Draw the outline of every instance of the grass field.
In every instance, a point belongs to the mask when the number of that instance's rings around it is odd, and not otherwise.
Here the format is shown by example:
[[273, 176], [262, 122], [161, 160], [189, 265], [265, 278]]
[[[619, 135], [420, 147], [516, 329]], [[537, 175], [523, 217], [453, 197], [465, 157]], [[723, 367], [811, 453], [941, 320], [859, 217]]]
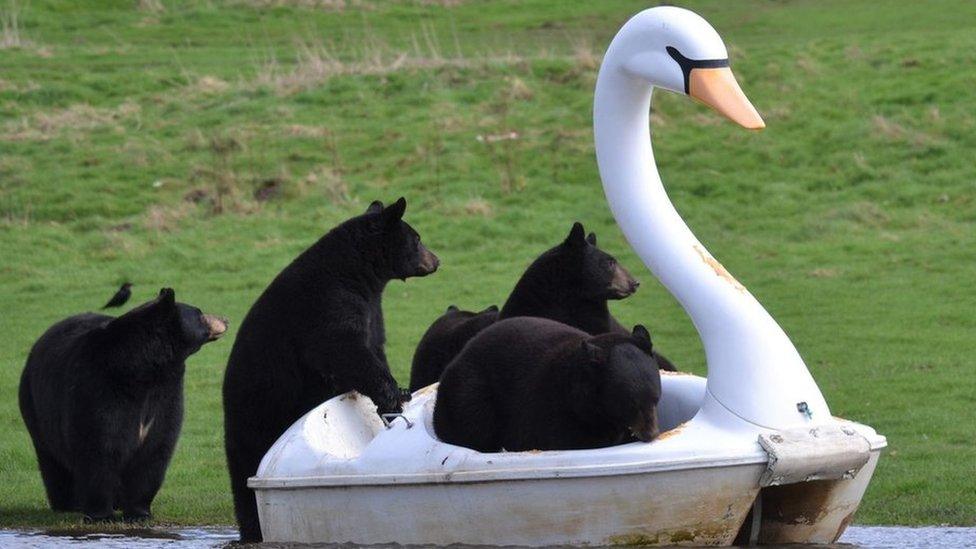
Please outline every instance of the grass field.
[[[292, 0], [61, 2], [0, 0], [0, 402], [0, 527], [77, 523], [78, 516], [49, 513], [30, 444], [16, 405], [17, 384], [29, 346], [52, 321], [100, 306], [125, 278], [135, 282], [133, 303], [149, 300], [165, 284], [176, 288], [178, 298], [239, 322], [264, 285], [299, 252], [340, 220], [360, 212], [373, 199], [408, 198], [407, 217], [443, 262], [436, 276], [389, 285], [385, 302], [391, 366], [405, 385], [414, 344], [448, 303], [473, 308], [501, 302], [527, 263], [580, 220], [645, 283], [637, 295], [612, 307], [622, 321], [649, 323], [658, 348], [686, 370], [704, 374], [702, 348], [685, 314], [628, 250], [602, 198], [589, 126], [592, 92], [601, 50], [626, 18], [649, 2]], [[976, 4], [970, 2], [724, 1], [682, 1], [709, 19], [726, 40], [739, 81], [768, 123], [764, 133], [744, 132], [682, 97], [657, 93], [653, 118], [658, 165], [675, 203], [697, 235], [779, 320], [807, 360], [835, 414], [866, 423], [888, 436], [889, 444], [856, 521], [883, 524], [976, 524], [976, 376], [973, 372], [976, 260], [976, 109]], [[220, 382], [234, 332], [188, 361], [184, 433], [153, 511], [160, 523], [230, 524], [232, 513], [222, 447]]]

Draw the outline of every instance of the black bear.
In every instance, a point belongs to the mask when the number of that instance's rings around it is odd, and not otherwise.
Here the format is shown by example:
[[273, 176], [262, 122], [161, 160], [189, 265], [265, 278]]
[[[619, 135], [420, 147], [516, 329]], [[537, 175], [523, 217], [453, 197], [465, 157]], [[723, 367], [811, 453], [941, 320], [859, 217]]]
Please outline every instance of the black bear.
[[409, 390], [412, 392], [436, 382], [447, 365], [477, 333], [494, 323], [498, 318], [499, 310], [497, 306], [493, 305], [479, 312], [460, 310], [452, 304], [444, 314], [435, 321], [422, 337], [413, 357]]
[[661, 396], [660, 370], [653, 357], [650, 336], [642, 326], [636, 326], [630, 335], [610, 333], [595, 336], [552, 320], [528, 317], [501, 320], [478, 334], [447, 367], [441, 378], [434, 410], [433, 424], [438, 437], [445, 442], [474, 449], [481, 452], [582, 449], [606, 447], [631, 440], [631, 435], [646, 443], [658, 435], [656, 406]]
[[[615, 258], [597, 247], [596, 235], [592, 233], [586, 236], [582, 224], [576, 222], [563, 242], [541, 254], [528, 268], [518, 281], [498, 315], [498, 320], [523, 316], [547, 318], [575, 327], [593, 335], [610, 332], [629, 333], [609, 312], [608, 301], [626, 298], [635, 292], [639, 284]], [[411, 390], [435, 382], [453, 357], [476, 332], [468, 330], [451, 333], [450, 328], [435, 329], [433, 325], [428, 331], [434, 331], [438, 337], [423, 341], [415, 353], [413, 371], [423, 373], [418, 383], [411, 378]], [[655, 352], [655, 358], [662, 369], [675, 371], [673, 364], [663, 356]], [[417, 364], [433, 355], [435, 359], [428, 363]]]
[[433, 274], [440, 262], [422, 243], [417, 232], [402, 219], [407, 202], [402, 198], [385, 209], [380, 201], [372, 203], [365, 213], [341, 223], [301, 254], [274, 279], [250, 309], [239, 330], [227, 366], [223, 388], [226, 451], [238, 525], [243, 542], [262, 540], [254, 494], [246, 485], [247, 478], [254, 475], [264, 454], [281, 434], [304, 413], [325, 400], [353, 389], [371, 398], [380, 413], [398, 412], [410, 394], [400, 390], [390, 371], [384, 351], [385, 336], [381, 297], [388, 281]]
[[551, 319], [595, 335], [614, 331], [627, 332], [610, 314], [607, 301], [627, 298], [635, 292], [639, 284], [615, 258], [597, 247], [596, 235], [592, 233], [587, 237], [582, 224], [576, 222], [563, 242], [540, 255], [528, 268], [519, 280], [501, 310], [499, 318], [504, 319], [522, 316], [532, 316]]
[[[592, 335], [614, 332], [624, 334], [629, 332], [609, 312], [608, 301], [623, 299], [633, 294], [640, 284], [615, 258], [598, 248], [596, 235], [592, 233], [585, 237], [582, 224], [575, 222], [565, 241], [540, 255], [529, 267], [519, 280], [500, 312], [499, 320], [521, 316], [533, 316], [555, 320], [582, 330]], [[655, 351], [655, 358], [661, 370], [676, 371], [674, 365], [666, 358]]]
[[32, 439], [50, 506], [54, 511], [82, 511], [87, 521], [111, 520], [115, 508], [122, 508], [125, 520], [144, 520], [150, 518], [151, 504], [162, 483], [180, 431], [183, 415], [183, 381], [186, 359], [207, 342], [214, 341], [226, 331], [227, 321], [175, 300], [174, 290], [164, 287], [157, 298], [118, 317], [92, 313], [76, 315], [56, 323], [43, 334], [30, 351], [20, 383], [19, 402], [22, 415]]

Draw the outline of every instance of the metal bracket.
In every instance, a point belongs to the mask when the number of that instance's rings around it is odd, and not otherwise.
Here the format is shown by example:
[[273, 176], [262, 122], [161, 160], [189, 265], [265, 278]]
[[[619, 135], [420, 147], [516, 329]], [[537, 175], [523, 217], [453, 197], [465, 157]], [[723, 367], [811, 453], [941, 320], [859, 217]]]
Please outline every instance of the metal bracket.
[[392, 423], [395, 419], [399, 418], [403, 419], [406, 423], [407, 427], [405, 428], [409, 429], [413, 427], [414, 423], [401, 413], [385, 413], [380, 415], [381, 418], [386, 428], [389, 429], [392, 427]]

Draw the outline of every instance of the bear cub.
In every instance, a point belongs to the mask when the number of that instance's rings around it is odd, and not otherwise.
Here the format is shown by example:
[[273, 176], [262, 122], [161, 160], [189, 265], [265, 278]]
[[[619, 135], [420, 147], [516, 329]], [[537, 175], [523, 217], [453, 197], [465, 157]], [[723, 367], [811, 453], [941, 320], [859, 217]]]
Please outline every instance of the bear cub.
[[425, 333], [420, 341], [413, 357], [409, 390], [413, 392], [436, 382], [447, 365], [476, 334], [497, 321], [499, 313], [498, 307], [493, 305], [479, 312], [461, 310], [452, 304], [444, 314], [435, 321]]
[[121, 508], [126, 521], [150, 519], [151, 504], [162, 483], [180, 431], [183, 415], [183, 381], [186, 359], [205, 344], [219, 338], [227, 330], [227, 320], [175, 301], [174, 290], [164, 287], [156, 298], [118, 317], [92, 313], [76, 315], [56, 323], [43, 334], [30, 351], [19, 387], [19, 407], [35, 448], [41, 474], [51, 509], [58, 511], [83, 511], [87, 522], [113, 519], [114, 509]]
[[652, 353], [652, 344], [647, 330], [638, 324], [630, 335], [610, 333], [595, 336], [563, 324], [542, 318], [520, 317], [499, 321], [478, 334], [448, 366], [441, 378], [434, 410], [433, 424], [437, 436], [445, 442], [483, 452], [586, 449], [606, 447], [627, 442], [633, 437], [648, 443], [658, 435], [657, 406], [661, 396], [660, 372]]
[[384, 349], [386, 337], [381, 303], [382, 293], [388, 281], [428, 275], [438, 269], [439, 259], [423, 245], [417, 232], [402, 219], [407, 202], [402, 198], [386, 208], [377, 200], [363, 213], [336, 226], [282, 270], [255, 302], [244, 319], [231, 352], [224, 379], [225, 448], [241, 541], [261, 541], [261, 536], [255, 498], [245, 481], [255, 474], [264, 454], [288, 427], [317, 404], [352, 389], [371, 398], [380, 413], [398, 412], [409, 395], [400, 390], [389, 368]]
[[531, 316], [551, 319], [595, 335], [615, 331], [627, 332], [609, 313], [608, 301], [624, 299], [637, 291], [639, 283], [614, 257], [597, 247], [596, 235], [592, 233], [586, 236], [582, 223], [576, 222], [563, 242], [540, 255], [528, 268], [519, 279], [500, 312], [499, 318], [504, 319], [522, 316]]
[[[640, 284], [613, 256], [598, 248], [596, 234], [591, 232], [586, 237], [582, 223], [576, 222], [563, 242], [542, 254], [532, 263], [519, 280], [500, 312], [499, 320], [523, 316], [532, 316], [551, 319], [579, 329], [593, 335], [613, 332], [624, 334], [629, 332], [610, 313], [607, 301], [624, 299], [635, 293]], [[666, 358], [655, 351], [654, 356], [661, 370], [677, 371], [676, 367]]]

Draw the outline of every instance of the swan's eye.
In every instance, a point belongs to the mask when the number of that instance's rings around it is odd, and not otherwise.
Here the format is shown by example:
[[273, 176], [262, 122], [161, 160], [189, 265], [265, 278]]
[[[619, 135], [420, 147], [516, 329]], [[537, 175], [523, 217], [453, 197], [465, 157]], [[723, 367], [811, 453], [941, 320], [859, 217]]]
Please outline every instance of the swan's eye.
[[696, 68], [718, 68], [729, 67], [729, 62], [728, 58], [720, 59], [707, 59], [697, 60], [688, 58], [675, 48], [667, 45], [666, 49], [669, 55], [678, 63], [682, 70], [684, 83], [684, 93], [689, 94], [689, 84], [691, 71]]

